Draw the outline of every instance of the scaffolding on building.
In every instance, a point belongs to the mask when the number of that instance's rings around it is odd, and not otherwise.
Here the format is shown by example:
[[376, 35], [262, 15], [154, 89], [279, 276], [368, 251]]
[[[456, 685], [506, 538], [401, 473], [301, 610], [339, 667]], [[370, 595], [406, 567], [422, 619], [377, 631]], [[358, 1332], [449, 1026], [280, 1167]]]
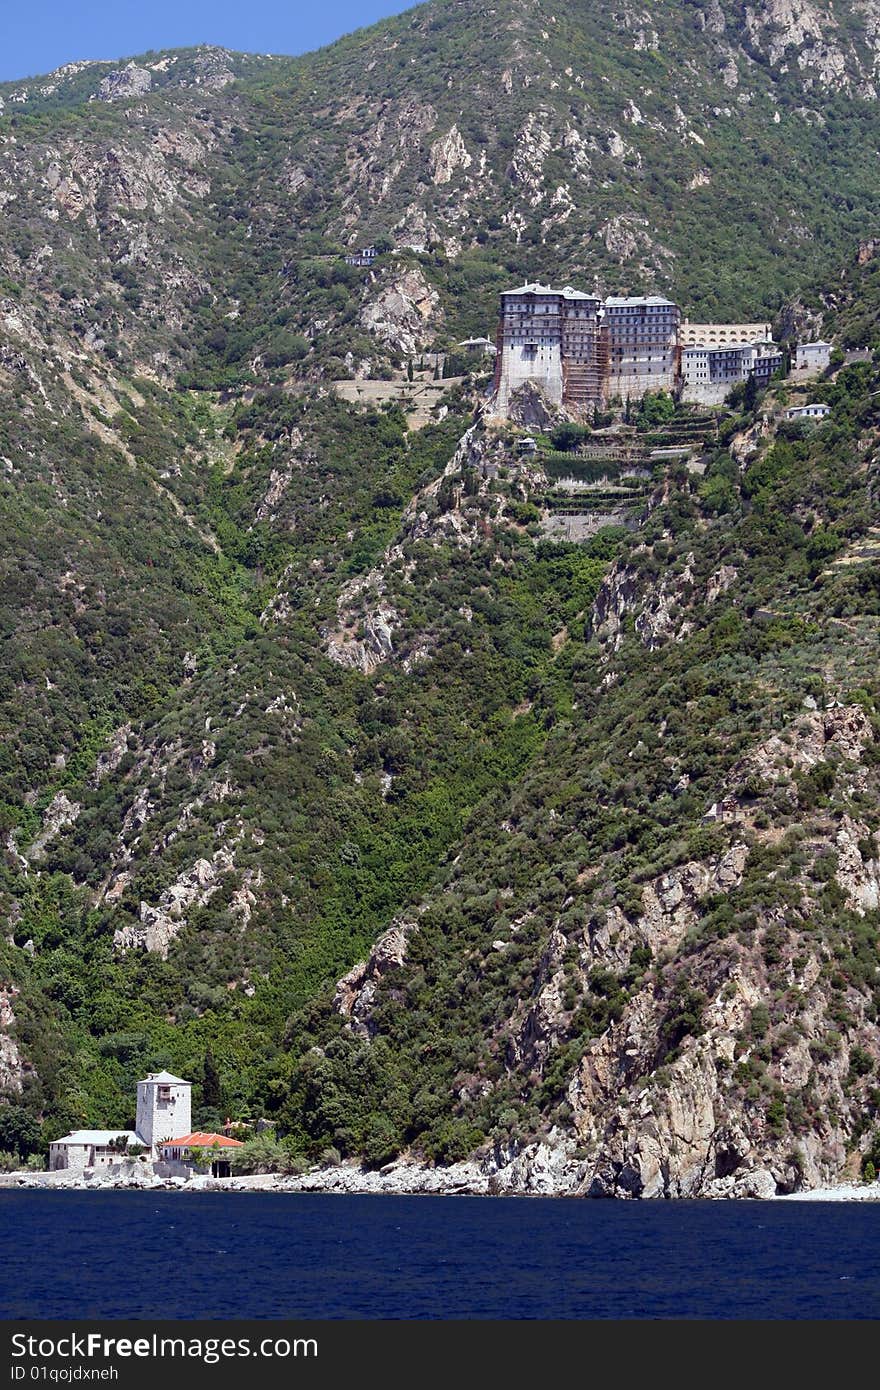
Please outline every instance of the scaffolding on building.
[[607, 328], [598, 319], [588, 332], [580, 331], [576, 335], [564, 328], [562, 342], [563, 404], [574, 412], [581, 413], [595, 407], [603, 408], [607, 400], [610, 365], [609, 337]]

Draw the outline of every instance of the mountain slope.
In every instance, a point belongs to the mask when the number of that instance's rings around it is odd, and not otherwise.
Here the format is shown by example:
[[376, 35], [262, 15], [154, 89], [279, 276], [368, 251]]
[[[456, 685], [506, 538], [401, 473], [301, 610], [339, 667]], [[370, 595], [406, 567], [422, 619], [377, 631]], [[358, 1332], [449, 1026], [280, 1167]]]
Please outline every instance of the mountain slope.
[[[94, 64], [2, 92], [7, 129], [0, 178], [11, 233], [4, 272], [13, 283], [27, 283], [81, 336], [87, 329], [76, 291], [101, 281], [105, 303], [95, 330], [117, 350], [176, 373], [187, 356], [185, 340], [199, 324], [200, 373], [251, 375], [259, 350], [292, 363], [290, 336], [305, 332], [313, 349], [295, 370], [311, 374], [376, 351], [363, 327], [361, 277], [322, 260], [339, 246], [379, 237], [399, 246], [445, 248], [420, 260], [416, 274], [441, 296], [425, 333], [492, 328], [497, 290], [512, 277], [564, 268], [569, 277], [672, 289], [695, 317], [774, 310], [817, 264], [831, 265], [869, 224], [876, 191], [873, 129], [878, 28], [874, 6], [793, 4], [616, 6], [461, 2], [426, 5], [300, 60], [241, 59], [217, 49], [148, 56], [115, 70]], [[367, 299], [381, 298], [398, 268], [388, 263]]]
[[569, 702], [538, 759], [510, 794], [497, 795], [472, 818], [442, 889], [379, 944], [367, 963], [340, 983], [320, 1020], [292, 1032], [293, 1098], [285, 1114], [307, 1142], [357, 1148], [378, 1165], [407, 1146], [446, 1162], [480, 1149], [497, 1186], [628, 1195], [762, 1193], [832, 1180], [866, 1150], [877, 1122], [878, 815], [877, 688], [876, 367], [848, 368], [831, 393], [836, 419], [809, 440], [769, 440], [740, 467], [720, 449], [702, 482], [679, 478], [601, 587], [584, 631], [569, 627], [560, 654]]
[[[695, 314], [783, 310], [782, 324], [828, 321], [850, 347], [877, 343], [872, 228], [877, 13], [872, 6], [477, 5], [431, 3], [301, 60], [243, 59], [212, 48], [89, 65], [0, 90], [0, 190], [7, 234], [0, 252], [0, 444], [4, 532], [3, 827], [0, 1078], [10, 1099], [0, 1147], [28, 1147], [9, 1126], [126, 1123], [135, 1073], [156, 1064], [199, 1078], [208, 1044], [220, 1062], [228, 1111], [273, 1114], [310, 1157], [330, 1146], [377, 1163], [406, 1148], [444, 1162], [482, 1145], [497, 1165], [556, 1125], [570, 1185], [680, 1191], [754, 1170], [814, 1183], [870, 1144], [877, 1048], [870, 956], [876, 789], [874, 365], [854, 365], [830, 388], [834, 416], [808, 444], [749, 417], [734, 423], [704, 476], [656, 474], [637, 535], [609, 527], [585, 545], [539, 542], [546, 475], [473, 419], [483, 382], [454, 383], [418, 432], [398, 405], [346, 405], [328, 387], [335, 378], [407, 378], [403, 363], [492, 326], [498, 289], [522, 275], [672, 289]], [[342, 249], [375, 238], [383, 249], [373, 272], [344, 265]], [[730, 820], [701, 825], [708, 806], [730, 794]], [[667, 1110], [697, 1096], [689, 1129]], [[863, 263], [839, 279], [858, 239]]]

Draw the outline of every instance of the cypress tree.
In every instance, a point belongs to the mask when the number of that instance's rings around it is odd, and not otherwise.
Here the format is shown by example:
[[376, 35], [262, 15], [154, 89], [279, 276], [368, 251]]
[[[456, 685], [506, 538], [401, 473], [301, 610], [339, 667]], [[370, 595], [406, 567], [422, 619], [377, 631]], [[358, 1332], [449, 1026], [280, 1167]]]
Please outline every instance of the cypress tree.
[[205, 1108], [219, 1110], [222, 1106], [222, 1087], [219, 1072], [216, 1065], [211, 1047], [208, 1045], [205, 1054], [203, 1068], [202, 1091], [202, 1103]]

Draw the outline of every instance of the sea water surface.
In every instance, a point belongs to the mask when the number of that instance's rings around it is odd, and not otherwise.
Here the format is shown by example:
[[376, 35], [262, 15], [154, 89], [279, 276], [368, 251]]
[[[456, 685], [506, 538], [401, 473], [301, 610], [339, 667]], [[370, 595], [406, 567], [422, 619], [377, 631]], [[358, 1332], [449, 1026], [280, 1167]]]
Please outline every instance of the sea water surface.
[[502, 1319], [705, 1318], [835, 1319], [880, 1317], [880, 1203], [690, 1202], [623, 1202], [529, 1198], [407, 1197], [250, 1193], [0, 1191], [0, 1316], [7, 1318], [303, 1318]]

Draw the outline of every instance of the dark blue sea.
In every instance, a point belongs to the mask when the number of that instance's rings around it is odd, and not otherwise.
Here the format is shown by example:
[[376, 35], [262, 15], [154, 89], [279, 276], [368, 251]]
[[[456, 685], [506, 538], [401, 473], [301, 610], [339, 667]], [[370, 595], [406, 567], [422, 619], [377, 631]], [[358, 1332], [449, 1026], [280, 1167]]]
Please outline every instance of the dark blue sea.
[[0, 1191], [0, 1316], [13, 1319], [160, 1318], [590, 1319], [627, 1318], [867, 1319], [880, 1317], [880, 1203], [606, 1202], [579, 1200], [348, 1196], [240, 1193], [36, 1192]]

